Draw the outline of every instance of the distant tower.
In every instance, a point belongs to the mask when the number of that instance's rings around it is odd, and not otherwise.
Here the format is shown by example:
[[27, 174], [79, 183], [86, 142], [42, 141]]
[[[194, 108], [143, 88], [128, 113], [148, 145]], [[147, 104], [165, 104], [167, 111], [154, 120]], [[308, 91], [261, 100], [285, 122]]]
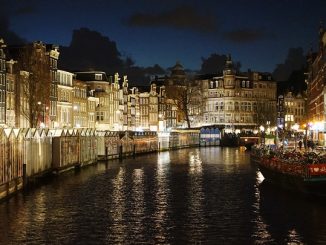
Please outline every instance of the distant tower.
[[118, 83], [119, 85], [119, 79], [120, 81], [119, 74], [117, 73], [115, 73], [114, 78], [114, 83]]
[[175, 65], [172, 69], [171, 74], [169, 81], [169, 85], [183, 85], [186, 78], [186, 75], [183, 67], [178, 60]]
[[234, 75], [235, 73], [235, 71], [233, 65], [232, 59], [230, 54], [228, 54], [227, 57], [225, 65], [223, 72], [223, 75]]
[[122, 85], [124, 93], [128, 94], [128, 82], [127, 75], [124, 75], [123, 78], [123, 84]]

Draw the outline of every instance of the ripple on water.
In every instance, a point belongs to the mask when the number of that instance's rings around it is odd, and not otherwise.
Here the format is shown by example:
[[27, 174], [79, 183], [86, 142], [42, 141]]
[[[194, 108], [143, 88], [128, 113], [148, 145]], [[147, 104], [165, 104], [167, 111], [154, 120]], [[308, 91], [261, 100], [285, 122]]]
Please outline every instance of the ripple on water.
[[231, 148], [206, 147], [208, 148], [188, 149], [140, 156], [135, 159], [126, 159], [122, 162], [110, 161], [106, 164], [100, 163], [93, 167], [86, 168], [77, 173], [70, 172], [62, 175], [45, 185], [26, 194], [20, 194], [0, 204], [0, 244], [131, 244], [135, 243], [152, 244], [192, 244], [196, 243], [211, 244], [314, 244], [326, 242], [326, 204], [317, 200], [311, 200], [293, 195], [266, 184], [250, 161], [248, 153]]

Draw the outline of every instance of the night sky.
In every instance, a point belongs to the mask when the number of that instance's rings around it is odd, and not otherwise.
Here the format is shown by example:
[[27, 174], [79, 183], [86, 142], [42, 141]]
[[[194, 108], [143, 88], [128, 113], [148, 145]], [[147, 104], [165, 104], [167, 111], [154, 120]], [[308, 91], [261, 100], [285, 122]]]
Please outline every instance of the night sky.
[[64, 46], [69, 46], [71, 42], [73, 31], [84, 27], [97, 32], [115, 42], [116, 46], [122, 57], [130, 57], [134, 60], [136, 65], [145, 67], [157, 64], [164, 68], [173, 66], [178, 59], [187, 69], [199, 70], [202, 62], [202, 57], [207, 58], [213, 53], [220, 54], [231, 54], [234, 60], [240, 61], [244, 70], [250, 68], [254, 70], [272, 72], [277, 64], [284, 63], [290, 48], [302, 47], [305, 54], [312, 47], [316, 49], [320, 21], [326, 21], [326, 1], [280, 0], [248, 0], [208, 1], [174, 0], [121, 0], [117, 1], [95, 0], [90, 1], [82, 0], [77, 1], [67, 0], [53, 1], [31, 0], [0, 0], [0, 36], [4, 37], [6, 42], [14, 43], [18, 40], [32, 41], [39, 40]]

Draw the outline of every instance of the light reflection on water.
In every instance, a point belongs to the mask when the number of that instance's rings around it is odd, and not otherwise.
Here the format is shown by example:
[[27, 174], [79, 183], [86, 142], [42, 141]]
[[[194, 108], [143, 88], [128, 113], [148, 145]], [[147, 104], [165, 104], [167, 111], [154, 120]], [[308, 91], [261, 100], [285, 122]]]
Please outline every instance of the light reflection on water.
[[267, 228], [267, 224], [265, 223], [264, 222], [262, 217], [260, 213], [260, 200], [261, 196], [259, 188], [259, 186], [262, 182], [264, 178], [261, 173], [261, 172], [257, 170], [256, 173], [256, 182], [254, 187], [255, 201], [253, 204], [253, 211], [255, 215], [253, 220], [254, 226], [254, 232], [252, 236], [252, 237], [256, 239], [258, 244], [264, 244], [272, 242], [273, 240]]
[[203, 206], [205, 197], [203, 189], [203, 185], [202, 180], [203, 176], [202, 167], [202, 162], [199, 149], [195, 149], [189, 153], [189, 170], [188, 178], [189, 178], [187, 186], [188, 187], [189, 199], [188, 211], [187, 216], [188, 222], [186, 223], [189, 234], [189, 237], [191, 241], [203, 242], [205, 238], [204, 237], [204, 231], [206, 227], [206, 224], [204, 210], [205, 210]]
[[168, 208], [170, 204], [169, 197], [170, 194], [168, 186], [167, 173], [169, 171], [170, 157], [170, 152], [164, 152], [159, 154], [160, 155], [157, 161], [156, 182], [156, 191], [155, 198], [154, 202], [155, 202], [154, 220], [156, 233], [154, 239], [159, 243], [165, 243], [168, 241], [167, 220], [169, 219]]
[[250, 161], [248, 153], [236, 148], [207, 147], [180, 150], [140, 156], [135, 159], [126, 159], [122, 162], [110, 161], [106, 164], [100, 163], [77, 172], [63, 174], [49, 183], [25, 194], [21, 193], [7, 201], [0, 203], [0, 244], [131, 244], [135, 243], [152, 244], [272, 244], [326, 244], [326, 206], [324, 201], [312, 199], [288, 193], [268, 184]]
[[[109, 217], [111, 216], [112, 222], [107, 228], [109, 230], [107, 239], [110, 241], [118, 242], [120, 243], [126, 241], [126, 222], [124, 218], [124, 214], [126, 209], [126, 193], [124, 181], [125, 181], [125, 169], [122, 167], [120, 167], [118, 173], [112, 181], [112, 201], [107, 205], [110, 205], [109, 210], [110, 210]], [[120, 235], [118, 236], [112, 236], [113, 232]]]

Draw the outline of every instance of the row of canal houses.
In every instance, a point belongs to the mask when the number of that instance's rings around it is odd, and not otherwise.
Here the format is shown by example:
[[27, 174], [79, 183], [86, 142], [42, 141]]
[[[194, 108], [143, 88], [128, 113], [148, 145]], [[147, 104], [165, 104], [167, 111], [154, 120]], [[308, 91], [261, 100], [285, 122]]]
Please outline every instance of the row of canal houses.
[[[47, 60], [51, 75], [51, 88], [47, 102], [38, 101], [39, 113], [36, 127], [52, 129], [65, 128], [92, 128], [98, 130], [121, 131], [168, 131], [173, 128], [186, 126], [184, 112], [177, 108], [177, 102], [170, 97], [170, 85], [177, 86], [180, 81], [189, 81], [181, 64], [177, 62], [173, 68], [170, 75], [153, 80], [148, 87], [130, 87], [127, 76], [120, 77], [118, 73], [110, 76], [101, 71], [94, 71], [70, 72], [58, 69], [58, 62], [60, 53], [58, 46], [35, 42], [28, 45], [42, 54], [41, 58]], [[321, 27], [319, 33], [319, 51], [308, 55], [307, 89], [306, 93], [296, 95], [291, 92], [282, 97], [284, 101], [280, 103], [280, 97], [277, 93], [277, 85], [270, 73], [250, 71], [241, 73], [235, 69], [230, 54], [227, 58], [224, 69], [216, 74], [205, 74], [195, 76], [192, 82], [195, 89], [193, 104], [189, 105], [189, 116], [191, 127], [217, 127], [227, 133], [238, 132], [248, 129], [253, 131], [263, 127], [272, 130], [281, 126], [291, 131], [292, 125], [298, 125], [307, 131], [312, 130], [314, 139], [319, 141], [322, 145], [326, 144], [325, 123], [326, 114], [324, 108], [325, 89], [323, 89], [325, 82], [325, 29]], [[19, 81], [21, 77], [33, 76], [30, 71], [20, 69], [16, 51], [23, 47], [6, 46], [5, 42], [0, 38], [0, 127], [23, 128], [31, 128], [23, 108], [28, 108], [26, 94], [22, 93]], [[307, 126], [312, 122], [320, 127], [314, 129]]]
[[[113, 76], [107, 76], [106, 72], [98, 71], [76, 72], [74, 73], [58, 69], [59, 50], [58, 46], [45, 44], [41, 42], [35, 42], [27, 45], [43, 55], [39, 56], [46, 61], [49, 66], [51, 75], [51, 89], [48, 102], [38, 101], [39, 109], [36, 127], [53, 129], [58, 128], [92, 128], [100, 130], [120, 131], [124, 130], [139, 131], [161, 131], [178, 126], [177, 117], [177, 108], [171, 99], [166, 99], [165, 86], [158, 86], [154, 83], [144, 89], [137, 87], [129, 87], [127, 76], [120, 77], [118, 73]], [[17, 81], [23, 77], [28, 77], [34, 75], [29, 71], [20, 69], [18, 60], [19, 50], [27, 46], [6, 46], [4, 40], [0, 39], [0, 127], [25, 128], [31, 127], [28, 118], [24, 112], [24, 108], [28, 108], [28, 99]]]

